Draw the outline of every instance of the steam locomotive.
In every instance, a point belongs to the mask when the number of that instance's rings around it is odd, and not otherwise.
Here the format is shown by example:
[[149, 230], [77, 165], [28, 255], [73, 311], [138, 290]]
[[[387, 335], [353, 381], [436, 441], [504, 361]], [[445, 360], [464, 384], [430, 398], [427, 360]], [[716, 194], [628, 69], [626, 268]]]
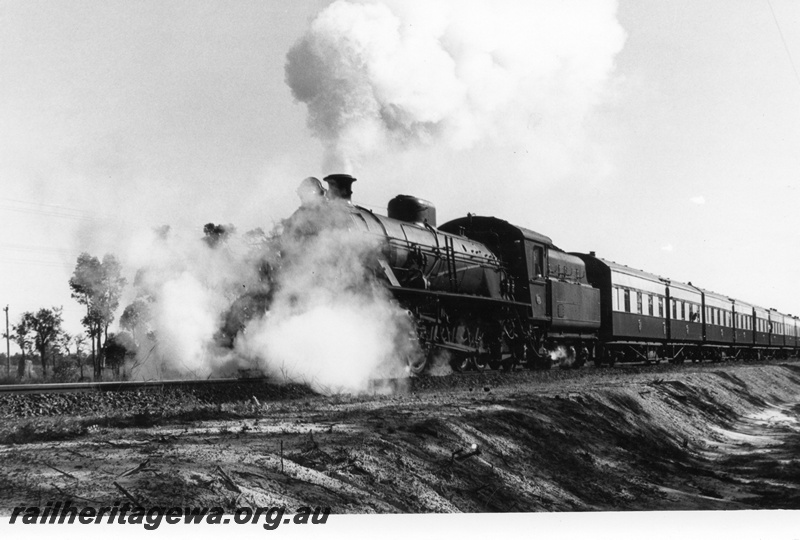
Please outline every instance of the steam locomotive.
[[[388, 203], [388, 216], [380, 215], [351, 202], [353, 177], [342, 173], [326, 176], [327, 192], [316, 178], [305, 179], [298, 192], [305, 208], [336, 204], [347, 209], [349, 231], [380, 238], [381, 248], [372, 270], [412, 318], [422, 353], [409, 360], [409, 370], [418, 374], [428, 369], [434, 358], [446, 357], [455, 370], [511, 369], [518, 365], [534, 369], [549, 369], [555, 362], [562, 367], [579, 368], [589, 360], [598, 365], [640, 360], [647, 362], [760, 357], [795, 354], [800, 343], [800, 319], [703, 289], [599, 258], [595, 254], [567, 253], [546, 236], [495, 217], [468, 215], [437, 226], [435, 206], [415, 196], [399, 195]], [[229, 313], [224, 332], [231, 341], [253, 314], [269, 308], [269, 294], [242, 296]]]

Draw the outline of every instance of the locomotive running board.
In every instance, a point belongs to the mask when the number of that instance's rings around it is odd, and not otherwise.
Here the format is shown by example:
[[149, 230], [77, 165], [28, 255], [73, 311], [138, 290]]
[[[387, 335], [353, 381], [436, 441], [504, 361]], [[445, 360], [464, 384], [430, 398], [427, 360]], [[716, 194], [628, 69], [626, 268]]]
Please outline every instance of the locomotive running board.
[[399, 286], [387, 287], [393, 292], [399, 295], [413, 295], [434, 297], [447, 300], [458, 301], [472, 301], [487, 304], [494, 304], [500, 306], [505, 306], [525, 309], [529, 309], [530, 305], [525, 303], [495, 298], [489, 298], [471, 295], [427, 290], [423, 289], [416, 289]]

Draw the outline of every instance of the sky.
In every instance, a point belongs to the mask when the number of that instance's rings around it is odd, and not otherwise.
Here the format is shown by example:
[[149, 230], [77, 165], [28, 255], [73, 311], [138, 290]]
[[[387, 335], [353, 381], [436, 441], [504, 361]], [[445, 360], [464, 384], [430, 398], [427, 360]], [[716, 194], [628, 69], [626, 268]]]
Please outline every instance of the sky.
[[[0, 0], [0, 263], [0, 302], [14, 323], [24, 311], [63, 305], [66, 330], [78, 333], [83, 310], [70, 296], [68, 281], [79, 253], [118, 255], [131, 282], [136, 269], [126, 258], [137, 232], [169, 223], [178, 236], [201, 237], [204, 223], [233, 223], [239, 230], [268, 229], [297, 208], [296, 187], [304, 177], [329, 175], [339, 163], [355, 175], [354, 200], [383, 214], [388, 199], [401, 192], [434, 201], [440, 223], [471, 213], [496, 216], [545, 234], [565, 251], [595, 252], [602, 257], [788, 313], [800, 314], [800, 286], [797, 281], [800, 186], [800, 3], [789, 0], [694, 0], [549, 3], [495, 2], [496, 17], [483, 19], [479, 1], [458, 12], [425, 8], [417, 2], [391, 2], [359, 12], [332, 2], [89, 1], [77, 3]], [[325, 45], [343, 27], [354, 34], [344, 45], [359, 48], [375, 80], [336, 88], [318, 84], [302, 53]], [[325, 116], [326, 95], [345, 100], [364, 91], [396, 113], [384, 126], [367, 121], [340, 131], [343, 116]], [[358, 72], [322, 71], [331, 83]], [[363, 30], [362, 21], [374, 22], [378, 31]], [[453, 58], [441, 57], [443, 42]]]

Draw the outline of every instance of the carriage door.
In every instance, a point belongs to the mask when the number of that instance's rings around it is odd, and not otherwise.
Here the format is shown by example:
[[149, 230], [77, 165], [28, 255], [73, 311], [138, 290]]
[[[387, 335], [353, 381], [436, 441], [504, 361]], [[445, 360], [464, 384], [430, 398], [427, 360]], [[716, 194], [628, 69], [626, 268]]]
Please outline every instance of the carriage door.
[[525, 250], [527, 263], [532, 314], [532, 318], [543, 320], [547, 318], [547, 295], [546, 288], [547, 282], [545, 272], [547, 265], [545, 258], [546, 251], [543, 245], [526, 240], [525, 243]]

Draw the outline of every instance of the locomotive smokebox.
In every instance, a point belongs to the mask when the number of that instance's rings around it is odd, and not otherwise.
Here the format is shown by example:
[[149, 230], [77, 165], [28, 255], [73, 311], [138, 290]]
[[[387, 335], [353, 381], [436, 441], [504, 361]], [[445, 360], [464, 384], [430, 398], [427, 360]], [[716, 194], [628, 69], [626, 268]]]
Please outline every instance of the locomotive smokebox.
[[431, 202], [417, 197], [406, 195], [399, 195], [388, 202], [388, 216], [391, 218], [421, 225], [426, 223], [432, 227], [436, 227], [436, 211], [435, 207]]
[[328, 183], [329, 187], [328, 194], [329, 198], [350, 201], [352, 194], [352, 183], [356, 181], [356, 178], [348, 174], [332, 174], [325, 177], [323, 180]]

